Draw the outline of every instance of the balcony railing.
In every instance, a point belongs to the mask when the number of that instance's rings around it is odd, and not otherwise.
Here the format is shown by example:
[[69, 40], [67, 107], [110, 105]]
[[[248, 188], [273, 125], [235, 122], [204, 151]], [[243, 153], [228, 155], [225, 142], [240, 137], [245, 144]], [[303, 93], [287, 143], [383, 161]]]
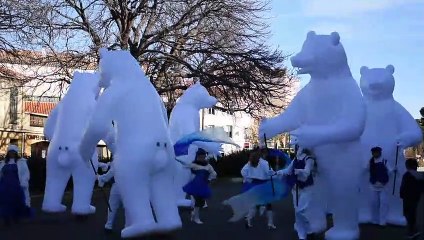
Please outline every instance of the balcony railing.
[[51, 102], [55, 103], [60, 101], [60, 99], [59, 97], [43, 96], [24, 96], [24, 101], [28, 101], [41, 102]]

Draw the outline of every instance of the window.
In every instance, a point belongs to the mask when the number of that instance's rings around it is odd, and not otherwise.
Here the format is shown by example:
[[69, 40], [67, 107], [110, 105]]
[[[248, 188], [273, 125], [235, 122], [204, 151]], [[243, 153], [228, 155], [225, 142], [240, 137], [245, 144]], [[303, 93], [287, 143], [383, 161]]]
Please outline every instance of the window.
[[228, 132], [227, 133], [230, 138], [234, 137], [233, 136], [233, 126], [229, 125], [227, 126], [227, 130]]
[[13, 87], [10, 91], [9, 108], [10, 125], [11, 124], [17, 124], [18, 118], [18, 89], [17, 87]]
[[16, 147], [19, 143], [19, 140], [17, 139], [10, 139], [10, 140], [9, 144], [12, 145], [16, 145]]
[[44, 127], [45, 121], [46, 121], [46, 117], [34, 115], [30, 115], [30, 126], [33, 127]]
[[250, 137], [250, 133], [249, 128], [244, 128], [244, 132], [242, 133], [244, 133], [244, 137], [245, 139], [249, 139]]
[[215, 115], [215, 109], [213, 108], [209, 108], [208, 110], [208, 114]]
[[244, 128], [244, 134], [246, 137], [249, 133], [249, 128]]

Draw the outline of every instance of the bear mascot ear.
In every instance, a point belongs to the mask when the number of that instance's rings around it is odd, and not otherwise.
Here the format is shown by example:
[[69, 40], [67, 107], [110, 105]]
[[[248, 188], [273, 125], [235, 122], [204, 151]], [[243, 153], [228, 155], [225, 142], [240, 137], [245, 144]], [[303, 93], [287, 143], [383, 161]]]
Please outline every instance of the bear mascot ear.
[[316, 35], [315, 31], [309, 31], [307, 34], [307, 38], [310, 38], [316, 36]]
[[392, 65], [387, 65], [386, 68], [387, 71], [391, 73], [389, 74], [393, 74], [395, 70], [394, 66]]
[[361, 75], [366, 74], [364, 73], [370, 69], [366, 66], [362, 66], [360, 69], [360, 71]]
[[340, 41], [340, 37], [338, 33], [336, 32], [332, 32], [330, 36], [331, 36], [331, 41], [334, 46], [335, 46], [339, 45]]

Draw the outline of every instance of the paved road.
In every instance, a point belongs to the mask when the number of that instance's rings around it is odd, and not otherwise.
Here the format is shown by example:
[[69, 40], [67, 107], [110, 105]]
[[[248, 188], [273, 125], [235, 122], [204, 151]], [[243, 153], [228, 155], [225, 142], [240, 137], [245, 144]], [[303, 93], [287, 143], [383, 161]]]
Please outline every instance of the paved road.
[[[231, 211], [220, 204], [221, 201], [237, 193], [240, 188], [240, 183], [232, 182], [228, 180], [219, 180], [213, 184], [214, 196], [208, 203], [209, 207], [202, 212], [202, 218], [206, 224], [202, 225], [196, 225], [189, 222], [189, 212], [186, 210], [181, 210], [181, 214], [184, 224], [183, 229], [175, 233], [173, 237], [169, 238], [149, 237], [143, 239], [159, 239], [198, 240], [233, 240], [237, 239], [250, 240], [293, 240], [297, 239], [293, 227], [294, 217], [290, 198], [279, 203], [274, 206], [276, 212], [275, 221], [278, 229], [274, 231], [270, 231], [266, 229], [266, 222], [264, 217], [259, 217], [255, 220], [253, 229], [245, 230], [243, 222], [235, 223], [229, 223], [225, 221], [231, 216]], [[37, 211], [37, 215], [35, 219], [26, 221], [6, 229], [4, 226], [0, 226], [0, 240], [26, 240], [30, 239], [75, 240], [109, 240], [120, 239], [119, 233], [123, 226], [123, 215], [122, 211], [118, 213], [118, 217], [115, 228], [115, 234], [106, 236], [103, 232], [103, 225], [106, 218], [107, 208], [102, 198], [102, 194], [97, 191], [94, 195], [93, 199], [94, 203], [97, 207], [97, 213], [84, 222], [78, 222], [68, 213], [53, 215], [49, 215], [39, 212], [42, 196], [33, 196], [33, 204]], [[381, 228], [366, 225], [361, 227], [361, 240], [402, 240], [405, 232], [404, 228], [392, 227]], [[65, 203], [69, 206], [72, 198], [71, 194], [67, 194], [65, 198]], [[424, 212], [423, 203], [420, 210]], [[421, 227], [424, 221], [420, 218]]]

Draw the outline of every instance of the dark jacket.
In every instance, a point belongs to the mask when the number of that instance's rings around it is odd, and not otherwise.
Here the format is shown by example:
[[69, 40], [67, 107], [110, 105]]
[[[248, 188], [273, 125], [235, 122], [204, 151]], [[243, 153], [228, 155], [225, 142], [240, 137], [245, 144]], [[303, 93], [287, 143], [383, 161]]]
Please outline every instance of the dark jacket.
[[423, 189], [423, 184], [424, 184], [422, 180], [419, 180], [413, 175], [409, 172], [406, 172], [403, 176], [400, 189], [400, 197], [405, 201], [414, 201], [418, 202], [422, 193]]
[[389, 179], [388, 170], [386, 164], [387, 164], [387, 160], [383, 159], [383, 161], [382, 162], [378, 162], [376, 163], [372, 157], [370, 160], [370, 183], [372, 184], [376, 184], [376, 182], [380, 182], [381, 184], [385, 185], [388, 183]]

